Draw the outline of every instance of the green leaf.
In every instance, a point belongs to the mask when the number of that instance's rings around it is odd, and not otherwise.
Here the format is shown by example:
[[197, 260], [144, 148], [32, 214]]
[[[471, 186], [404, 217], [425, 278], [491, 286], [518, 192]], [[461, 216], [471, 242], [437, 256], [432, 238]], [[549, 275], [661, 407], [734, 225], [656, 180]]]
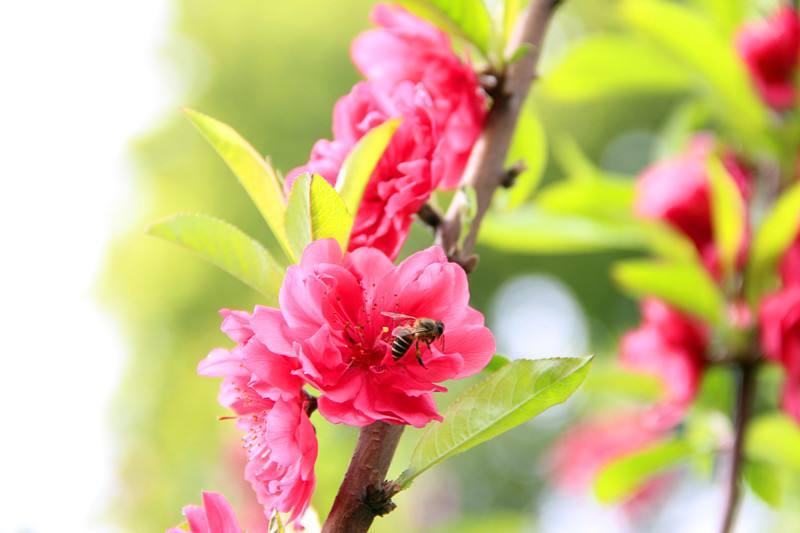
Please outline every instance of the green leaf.
[[693, 4], [705, 15], [709, 22], [716, 25], [724, 34], [732, 35], [741, 25], [744, 20], [747, 4], [746, 0], [691, 0], [691, 4]]
[[290, 195], [285, 223], [293, 256], [298, 260], [307, 245], [313, 241], [326, 238], [335, 238], [343, 250], [347, 249], [353, 218], [349, 213], [342, 199], [325, 179], [318, 175], [303, 174], [296, 179]]
[[559, 165], [563, 170], [566, 175], [571, 181], [584, 180], [589, 180], [597, 178], [600, 173], [592, 161], [585, 154], [573, 137], [563, 135], [556, 138], [554, 145], [554, 155]]
[[648, 248], [655, 254], [661, 257], [681, 262], [698, 262], [700, 260], [695, 247], [691, 240], [668, 224], [660, 221], [638, 221], [646, 239]]
[[794, 420], [780, 413], [773, 413], [758, 417], [751, 422], [746, 435], [746, 454], [748, 458], [769, 463], [782, 468], [790, 468], [800, 473], [800, 429]]
[[266, 296], [266, 305], [277, 305], [279, 292], [286, 266], [277, 262], [262, 245], [229, 223], [206, 215], [178, 214], [153, 224], [146, 231], [151, 235], [157, 236], [191, 250]]
[[754, 237], [748, 266], [749, 270], [747, 275], [748, 293], [752, 299], [760, 295], [766, 286], [764, 278], [769, 276], [774, 268], [776, 263], [797, 236], [800, 228], [800, 184], [795, 184], [782, 194], [761, 223]]
[[566, 55], [542, 81], [542, 89], [551, 97], [562, 101], [581, 102], [638, 92], [655, 93], [672, 93], [688, 90], [692, 84], [688, 73], [662, 52], [640, 39], [619, 35], [599, 35], [584, 39], [569, 49]]
[[708, 162], [707, 167], [711, 191], [712, 217], [715, 243], [719, 254], [721, 264], [724, 272], [732, 274], [735, 268], [736, 258], [739, 251], [744, 234], [747, 214], [743, 198], [735, 181], [721, 162], [717, 157], [711, 157]]
[[664, 398], [664, 384], [662, 380], [654, 376], [625, 370], [618, 367], [602, 368], [594, 369], [587, 379], [583, 389], [587, 392], [609, 393], [631, 399], [635, 399], [644, 402], [654, 402]]
[[676, 107], [658, 133], [658, 146], [654, 160], [670, 158], [677, 154], [684, 152], [691, 138], [708, 125], [710, 113], [706, 102], [695, 98], [691, 98]]
[[488, 364], [484, 369], [484, 371], [493, 372], [507, 365], [511, 362], [507, 357], [497, 354], [492, 357], [492, 358]]
[[[219, 154], [236, 176], [268, 224], [274, 238], [288, 255], [290, 251], [284, 228], [285, 201], [282, 183], [277, 174], [267, 161], [240, 135], [231, 127], [206, 115], [187, 108], [186, 114], [195, 126]], [[269, 249], [275, 253], [272, 246], [267, 242]]]
[[445, 459], [464, 452], [509, 430], [532, 418], [552, 406], [563, 402], [576, 390], [587, 374], [591, 362], [590, 358], [557, 358], [533, 360], [516, 360], [504, 366], [473, 386], [456, 399], [444, 413], [442, 422], [430, 424], [421, 437], [411, 456], [410, 464], [397, 481], [402, 488], [407, 488], [417, 476]]
[[[768, 125], [768, 113], [752, 86], [745, 68], [737, 55], [728, 35], [716, 30], [703, 15], [683, 5], [665, 0], [621, 0], [620, 9], [623, 19], [662, 48], [668, 54], [683, 65], [703, 83], [708, 101], [713, 107], [719, 119], [730, 126], [743, 140], [753, 145], [763, 145], [763, 135]], [[626, 61], [620, 60], [621, 68], [632, 68]]]
[[547, 144], [544, 129], [536, 111], [532, 105], [528, 104], [524, 107], [517, 124], [507, 158], [507, 164], [513, 164], [521, 160], [524, 162], [526, 169], [517, 176], [514, 186], [508, 191], [508, 208], [514, 208], [524, 203], [533, 194], [541, 180], [547, 159]]
[[533, 47], [530, 43], [522, 43], [507, 59], [507, 64], [510, 65], [516, 63], [532, 51]]
[[744, 477], [750, 487], [759, 498], [772, 507], [779, 507], [781, 503], [783, 494], [783, 478], [779, 469], [773, 464], [763, 462], [747, 461], [744, 466]]
[[588, 216], [594, 218], [602, 218], [614, 220], [627, 220], [631, 224], [638, 224], [631, 217], [635, 192], [633, 179], [621, 179], [609, 177], [586, 180], [564, 180], [553, 184], [541, 191], [536, 200], [536, 205], [542, 209], [552, 213], [558, 213]]
[[482, 244], [507, 252], [529, 254], [554, 254], [595, 252], [609, 250], [639, 250], [647, 244], [641, 228], [626, 222], [604, 221], [582, 217], [549, 213], [531, 206], [524, 206], [509, 213], [491, 212], [485, 217], [480, 229], [479, 240]]
[[476, 47], [484, 56], [488, 58], [492, 49], [493, 40], [496, 38], [493, 34], [492, 20], [482, 0], [400, 0], [402, 4], [412, 12], [421, 17], [429, 20], [444, 30], [462, 38]]
[[722, 315], [724, 308], [724, 299], [716, 284], [702, 266], [696, 263], [660, 262], [648, 260], [631, 260], [617, 263], [612, 270], [613, 277], [627, 293], [635, 297], [654, 296], [681, 310], [711, 323], [716, 323]]
[[364, 191], [374, 170], [400, 123], [400, 119], [393, 119], [387, 121], [371, 130], [363, 137], [359, 141], [347, 156], [339, 172], [336, 183], [336, 189], [351, 214], [355, 215], [358, 211]]
[[668, 440], [648, 447], [642, 450], [615, 460], [604, 467], [598, 474], [594, 482], [594, 491], [598, 500], [603, 503], [617, 503], [628, 498], [647, 481], [660, 472], [684, 460], [691, 455], [692, 449], [686, 442], [679, 440]]

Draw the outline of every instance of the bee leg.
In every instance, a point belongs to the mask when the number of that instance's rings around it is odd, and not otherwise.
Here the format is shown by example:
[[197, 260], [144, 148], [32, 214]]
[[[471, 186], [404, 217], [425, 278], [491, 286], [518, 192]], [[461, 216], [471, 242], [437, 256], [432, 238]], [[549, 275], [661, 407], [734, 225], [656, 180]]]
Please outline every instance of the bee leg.
[[415, 345], [416, 351], [416, 358], [418, 362], [423, 368], [427, 368], [424, 363], [421, 356], [421, 351], [419, 345], [419, 341], [417, 341]]

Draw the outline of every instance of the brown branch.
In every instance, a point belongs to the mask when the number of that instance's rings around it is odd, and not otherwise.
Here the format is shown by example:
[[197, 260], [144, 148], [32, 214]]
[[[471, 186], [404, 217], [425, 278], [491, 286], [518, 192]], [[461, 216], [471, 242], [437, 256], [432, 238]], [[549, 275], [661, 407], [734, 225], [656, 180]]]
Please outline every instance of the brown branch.
[[[495, 192], [508, 178], [505, 162], [520, 112], [535, 76], [536, 66], [548, 23], [560, 0], [534, 0], [521, 16], [507, 46], [510, 53], [527, 43], [531, 50], [498, 78], [499, 86], [492, 92], [493, 102], [480, 137], [473, 148], [465, 170], [463, 184], [475, 188], [477, 201], [477, 213], [459, 250], [457, 246], [461, 229], [461, 215], [468, 200], [463, 192], [455, 196], [445, 217], [435, 221], [436, 241], [442, 245], [449, 257], [463, 266], [468, 272], [477, 264], [473, 252], [478, 228]], [[323, 533], [362, 533], [368, 530], [374, 518], [394, 509], [391, 497], [397, 488], [384, 480], [404, 427], [377, 422], [362, 429], [347, 472], [323, 528]]]
[[[392, 493], [388, 492], [384, 480], [403, 430], [405, 426], [388, 424], [383, 422], [376, 422], [361, 429], [358, 442], [352, 457], [346, 474], [323, 528], [323, 533], [360, 533], [367, 532], [375, 516], [384, 514], [393, 508], [390, 500]], [[381, 492], [385, 498], [380, 498]]]
[[722, 525], [720, 529], [721, 533], [730, 533], [733, 529], [741, 497], [741, 475], [743, 459], [743, 448], [746, 435], [746, 431], [752, 412], [753, 404], [755, 397], [755, 382], [757, 367], [756, 362], [744, 361], [738, 365], [739, 375], [739, 382], [737, 386], [737, 397], [735, 411], [735, 424], [734, 439], [729, 470], [725, 488], [726, 492]]
[[461, 217], [467, 206], [467, 195], [462, 192], [456, 195], [437, 233], [437, 241], [452, 260], [462, 265], [475, 264], [472, 255], [481, 221], [489, 207], [495, 192], [507, 177], [505, 162], [517, 122], [523, 105], [536, 74], [536, 68], [548, 24], [559, 2], [555, 0], [539, 0], [532, 3], [522, 15], [508, 44], [507, 50], [512, 52], [527, 43], [531, 49], [518, 61], [509, 66], [507, 71], [502, 77], [502, 86], [494, 92], [495, 98], [481, 135], [472, 151], [465, 170], [463, 184], [476, 190], [477, 211], [461, 247], [458, 246], [461, 229]]

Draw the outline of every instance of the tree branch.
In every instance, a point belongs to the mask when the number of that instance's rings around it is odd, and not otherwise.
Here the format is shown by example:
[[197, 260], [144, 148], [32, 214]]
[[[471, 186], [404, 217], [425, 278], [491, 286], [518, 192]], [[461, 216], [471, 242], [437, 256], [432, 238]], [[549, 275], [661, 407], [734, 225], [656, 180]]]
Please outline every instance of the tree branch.
[[[358, 442], [352, 457], [346, 474], [323, 528], [323, 533], [360, 533], [368, 531], [374, 518], [391, 510], [391, 494], [387, 492], [384, 480], [403, 430], [405, 426], [376, 422], [361, 429]], [[381, 492], [385, 497], [381, 506]]]
[[[471, 224], [461, 249], [457, 249], [461, 227], [461, 218], [467, 199], [463, 192], [455, 196], [445, 217], [436, 221], [436, 242], [442, 246], [450, 258], [470, 270], [476, 262], [472, 254], [479, 226], [495, 192], [509, 178], [505, 168], [506, 158], [520, 112], [535, 76], [535, 70], [547, 26], [559, 0], [533, 0], [521, 16], [507, 46], [510, 53], [527, 43], [531, 50], [518, 61], [510, 66], [500, 78], [484, 128], [470, 155], [462, 183], [475, 189], [477, 200], [477, 213]], [[323, 533], [362, 533], [367, 531], [375, 517], [393, 509], [391, 498], [397, 488], [384, 480], [404, 427], [377, 422], [362, 428], [357, 446], [330, 513], [323, 527]]]
[[467, 206], [466, 193], [458, 192], [437, 231], [437, 241], [452, 260], [462, 265], [475, 264], [472, 255], [481, 221], [489, 207], [495, 192], [507, 177], [505, 164], [509, 148], [522, 107], [536, 74], [536, 67], [548, 24], [559, 2], [555, 0], [539, 0], [533, 2], [522, 15], [508, 44], [507, 52], [513, 52], [526, 43], [530, 48], [529, 52], [515, 63], [509, 66], [507, 71], [501, 78], [501, 86], [494, 92], [495, 98], [481, 135], [474, 147], [466, 166], [463, 184], [476, 190], [477, 211], [460, 248], [461, 218]]
[[752, 409], [755, 396], [755, 380], [757, 369], [757, 363], [750, 361], [745, 361], [738, 364], [739, 382], [737, 386], [737, 397], [735, 411], [735, 425], [734, 440], [729, 471], [725, 488], [726, 492], [722, 525], [720, 529], [721, 533], [730, 533], [734, 525], [741, 497], [741, 474], [743, 458], [743, 448], [746, 435], [746, 430], [752, 413]]

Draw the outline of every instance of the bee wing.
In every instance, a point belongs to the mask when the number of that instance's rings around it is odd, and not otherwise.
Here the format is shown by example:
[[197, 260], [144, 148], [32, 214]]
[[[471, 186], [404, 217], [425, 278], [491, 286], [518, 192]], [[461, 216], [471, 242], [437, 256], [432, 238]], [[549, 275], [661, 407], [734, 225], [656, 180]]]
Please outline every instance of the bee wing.
[[397, 326], [392, 330], [391, 335], [395, 337], [401, 336], [410, 335], [415, 333], [415, 329], [407, 326]]
[[416, 320], [416, 317], [409, 315], [384, 311], [381, 314], [394, 320]]

